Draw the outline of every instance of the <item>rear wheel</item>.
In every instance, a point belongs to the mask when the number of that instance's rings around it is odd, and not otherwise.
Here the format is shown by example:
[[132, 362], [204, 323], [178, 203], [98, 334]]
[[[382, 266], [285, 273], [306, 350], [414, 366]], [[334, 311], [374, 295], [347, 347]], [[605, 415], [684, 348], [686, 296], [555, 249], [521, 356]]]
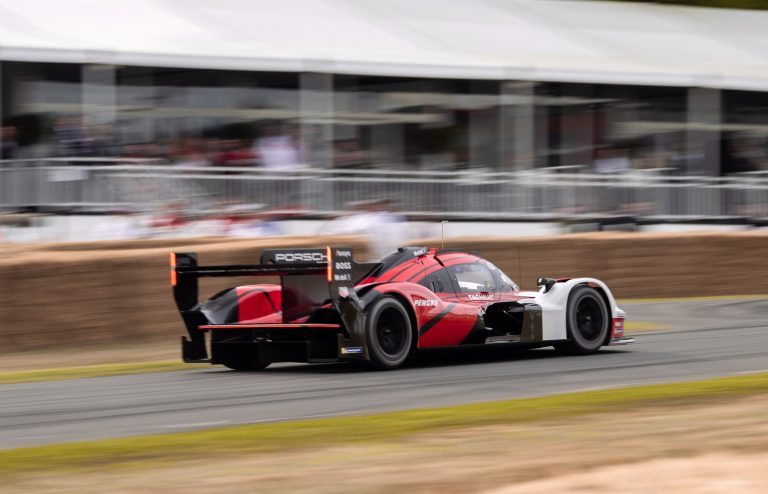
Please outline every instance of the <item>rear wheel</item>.
[[596, 289], [585, 286], [581, 286], [574, 289], [569, 296], [566, 318], [567, 329], [569, 340], [557, 343], [554, 346], [557, 350], [567, 354], [588, 354], [596, 352], [604, 343], [607, 337], [610, 326], [610, 318], [607, 304]]
[[392, 296], [384, 296], [373, 305], [369, 312], [366, 325], [366, 339], [371, 366], [385, 370], [397, 368], [405, 362], [411, 352], [413, 341], [412, 326], [408, 312], [401, 302]]

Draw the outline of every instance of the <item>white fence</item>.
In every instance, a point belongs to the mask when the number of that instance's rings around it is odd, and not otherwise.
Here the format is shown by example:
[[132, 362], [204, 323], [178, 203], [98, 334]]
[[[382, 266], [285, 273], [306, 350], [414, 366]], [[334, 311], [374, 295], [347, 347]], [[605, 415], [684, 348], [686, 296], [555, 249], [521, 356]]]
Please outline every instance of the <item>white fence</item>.
[[92, 159], [21, 160], [0, 162], [0, 209], [39, 208], [109, 211], [123, 208], [142, 209], [182, 201], [187, 207], [205, 211], [223, 203], [262, 204], [269, 209], [302, 211], [308, 213], [331, 213], [349, 209], [351, 204], [386, 199], [398, 210], [409, 214], [466, 216], [482, 218], [547, 217], [575, 217], [597, 214], [626, 214], [643, 217], [663, 216], [684, 218], [743, 217], [768, 216], [768, 178], [758, 174], [727, 177], [673, 176], [665, 171], [640, 171], [617, 175], [596, 175], [569, 168], [506, 173], [471, 170], [455, 172], [313, 169], [284, 172], [272, 172], [246, 167], [177, 167], [154, 160]]

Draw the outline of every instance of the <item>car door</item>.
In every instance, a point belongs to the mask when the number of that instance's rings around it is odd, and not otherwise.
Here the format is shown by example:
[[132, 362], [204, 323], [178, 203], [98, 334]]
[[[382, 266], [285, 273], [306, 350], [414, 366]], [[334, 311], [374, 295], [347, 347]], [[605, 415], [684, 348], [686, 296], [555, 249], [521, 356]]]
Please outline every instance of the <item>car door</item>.
[[427, 311], [429, 321], [420, 327], [418, 344], [419, 348], [439, 347], [460, 345], [465, 339], [477, 326], [478, 317], [482, 310], [479, 302], [465, 302], [459, 298], [455, 290], [455, 281], [451, 277], [448, 267], [441, 267], [427, 274], [419, 283], [435, 294], [440, 301], [433, 307], [416, 307], [417, 310]]
[[455, 301], [456, 295], [454, 285], [446, 268], [440, 266], [440, 268], [432, 272], [419, 281], [419, 284], [427, 288], [431, 291], [436, 294], [439, 299], [444, 300], [451, 300]]

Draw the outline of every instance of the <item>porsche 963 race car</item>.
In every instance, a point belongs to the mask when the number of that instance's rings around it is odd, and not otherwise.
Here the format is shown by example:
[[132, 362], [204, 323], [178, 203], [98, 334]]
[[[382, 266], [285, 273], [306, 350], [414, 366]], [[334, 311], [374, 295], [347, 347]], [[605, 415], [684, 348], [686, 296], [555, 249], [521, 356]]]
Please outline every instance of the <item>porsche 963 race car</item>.
[[[566, 354], [590, 354], [607, 345], [620, 345], [633, 341], [623, 335], [624, 315], [605, 283], [593, 278], [538, 278], [539, 291], [522, 291], [517, 284], [493, 264], [473, 252], [412, 247], [399, 248], [376, 263], [356, 263], [351, 247], [330, 247], [318, 249], [265, 250], [258, 265], [199, 266], [195, 253], [171, 253], [171, 279], [174, 297], [189, 335], [182, 337], [182, 354], [185, 362], [208, 362], [239, 370], [259, 370], [274, 362], [308, 362], [365, 361], [378, 370], [399, 368], [414, 351], [428, 348], [506, 343], [531, 348], [551, 346]], [[258, 277], [262, 276], [280, 277], [280, 284], [251, 284], [225, 289], [203, 303], [198, 301], [198, 279], [202, 277]]]

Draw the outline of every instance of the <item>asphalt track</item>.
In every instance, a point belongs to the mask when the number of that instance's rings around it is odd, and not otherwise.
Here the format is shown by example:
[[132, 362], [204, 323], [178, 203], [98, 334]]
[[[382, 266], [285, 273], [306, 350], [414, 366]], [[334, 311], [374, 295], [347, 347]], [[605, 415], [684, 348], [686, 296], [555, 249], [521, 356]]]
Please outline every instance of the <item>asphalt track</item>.
[[723, 300], [712, 301], [621, 304], [631, 319], [664, 324], [667, 330], [637, 335], [637, 343], [626, 347], [610, 347], [592, 356], [562, 357], [550, 349], [514, 351], [504, 345], [494, 345], [471, 352], [439, 352], [423, 356], [396, 372], [365, 372], [344, 364], [316, 365], [278, 365], [258, 373], [237, 373], [216, 367], [200, 370], [0, 386], [0, 448], [181, 431], [238, 424], [438, 406], [649, 383], [679, 381], [768, 370], [768, 300]]

